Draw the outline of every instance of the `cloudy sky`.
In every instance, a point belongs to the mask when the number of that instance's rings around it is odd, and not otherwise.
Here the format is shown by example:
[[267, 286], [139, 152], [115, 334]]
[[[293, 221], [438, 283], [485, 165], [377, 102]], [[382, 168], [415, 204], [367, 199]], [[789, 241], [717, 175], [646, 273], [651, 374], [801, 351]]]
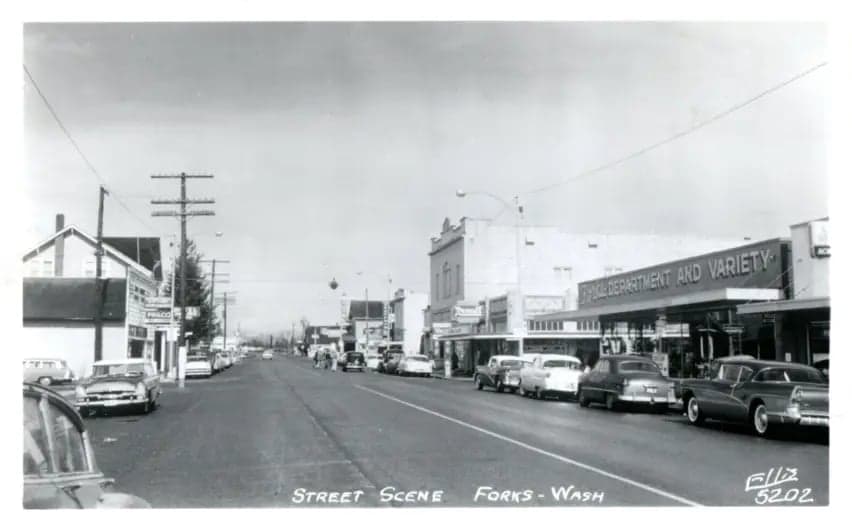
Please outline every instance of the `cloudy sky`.
[[[392, 275], [394, 286], [427, 291], [429, 237], [438, 234], [443, 217], [493, 217], [502, 207], [487, 197], [454, 198], [454, 189], [486, 190], [508, 199], [520, 194], [530, 224], [566, 226], [578, 231], [637, 232], [759, 238], [786, 235], [789, 224], [828, 214], [823, 105], [830, 64], [700, 130], [614, 167], [579, 180], [571, 178], [692, 127], [827, 60], [824, 26], [796, 23], [346, 23], [38, 24], [24, 26], [24, 63], [75, 140], [114, 194], [106, 202], [105, 235], [160, 235], [168, 254], [168, 236], [179, 231], [176, 219], [151, 217], [150, 199], [178, 197], [177, 181], [151, 181], [151, 173], [212, 172], [216, 179], [190, 182], [189, 196], [216, 198], [215, 217], [192, 220], [188, 231], [209, 258], [226, 259], [238, 303], [229, 314], [246, 331], [280, 331], [304, 315], [314, 322], [330, 322], [337, 316], [337, 294], [386, 293], [382, 276]], [[59, 128], [29, 80], [23, 85], [25, 121], [25, 193], [32, 215], [26, 221], [27, 240], [34, 243], [53, 233], [54, 214], [95, 233], [99, 182]], [[333, 276], [342, 284], [335, 294], [326, 285]], [[543, 193], [528, 192], [565, 181]], [[504, 212], [497, 222], [511, 222]]]

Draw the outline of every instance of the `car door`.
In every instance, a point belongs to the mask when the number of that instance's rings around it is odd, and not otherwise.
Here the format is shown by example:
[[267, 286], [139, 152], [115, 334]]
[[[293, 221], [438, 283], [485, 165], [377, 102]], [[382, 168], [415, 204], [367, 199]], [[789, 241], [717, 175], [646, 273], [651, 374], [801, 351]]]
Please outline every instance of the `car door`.
[[727, 419], [733, 416], [733, 392], [741, 369], [741, 365], [730, 363], [722, 363], [714, 371], [704, 388], [703, 396], [699, 396], [699, 404], [707, 416], [722, 419]]
[[146, 388], [148, 388], [152, 398], [156, 399], [160, 395], [161, 391], [159, 377], [152, 363], [145, 363]]
[[604, 387], [606, 383], [605, 379], [609, 372], [609, 360], [600, 360], [593, 370], [589, 374], [587, 396], [591, 399], [598, 401], [601, 401], [605, 400], [605, 394]]
[[731, 420], [744, 421], [748, 418], [749, 401], [751, 394], [751, 381], [754, 371], [749, 367], [742, 365], [736, 381], [732, 387], [730, 395], [725, 407], [725, 413]]
[[494, 377], [498, 363], [497, 358], [491, 357], [488, 362], [481, 372], [480, 376], [480, 380], [484, 385], [489, 386], [494, 386]]

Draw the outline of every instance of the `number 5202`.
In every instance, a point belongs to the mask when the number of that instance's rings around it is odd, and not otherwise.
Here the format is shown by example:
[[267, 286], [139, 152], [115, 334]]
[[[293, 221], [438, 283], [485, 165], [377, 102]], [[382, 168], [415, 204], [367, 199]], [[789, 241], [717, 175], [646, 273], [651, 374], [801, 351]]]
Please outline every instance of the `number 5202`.
[[813, 489], [807, 488], [800, 489], [796, 488], [785, 489], [779, 488], [763, 489], [757, 492], [754, 502], [760, 505], [766, 504], [785, 503], [797, 503], [802, 504], [815, 502], [811, 495]]

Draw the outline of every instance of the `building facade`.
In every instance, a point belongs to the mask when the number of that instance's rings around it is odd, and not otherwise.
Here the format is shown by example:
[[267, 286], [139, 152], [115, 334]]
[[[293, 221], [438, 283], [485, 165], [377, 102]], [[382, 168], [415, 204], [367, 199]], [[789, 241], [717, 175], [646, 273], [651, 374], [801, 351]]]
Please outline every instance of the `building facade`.
[[421, 353], [421, 340], [423, 332], [423, 313], [428, 304], [428, 294], [398, 288], [390, 302], [390, 341], [402, 344], [403, 351], [407, 353]]
[[440, 235], [431, 239], [430, 262], [429, 325], [425, 331], [427, 349], [438, 365], [449, 360], [453, 370], [464, 374], [471, 373], [480, 361], [495, 353], [559, 352], [576, 353], [597, 351], [600, 334], [593, 324], [570, 322], [536, 325], [531, 323], [537, 315], [577, 309], [578, 283], [601, 276], [614, 275], [630, 269], [703, 252], [729, 247], [740, 240], [654, 235], [611, 234], [577, 234], [558, 227], [520, 227], [496, 225], [488, 220], [463, 218], [455, 225], [444, 219]]
[[[94, 359], [95, 314], [100, 306], [102, 321], [102, 359], [146, 358], [154, 361], [159, 338], [157, 331], [145, 323], [145, 303], [147, 297], [157, 295], [161, 276], [107, 243], [109, 239], [104, 237], [102, 268], [104, 298], [99, 305], [96, 300], [95, 265], [96, 239], [73, 226], [64, 227], [64, 219], [61, 215], [57, 217], [57, 233], [30, 250], [23, 258], [23, 338], [31, 355], [64, 358], [77, 376], [83, 376]], [[150, 238], [145, 238], [146, 245], [151, 245]]]

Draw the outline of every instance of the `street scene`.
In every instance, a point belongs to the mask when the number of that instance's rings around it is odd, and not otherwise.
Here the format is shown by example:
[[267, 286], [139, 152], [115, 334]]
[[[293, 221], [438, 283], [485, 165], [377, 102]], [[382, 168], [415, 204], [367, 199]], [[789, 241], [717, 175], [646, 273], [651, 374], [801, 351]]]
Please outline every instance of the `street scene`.
[[825, 144], [828, 57], [823, 23], [549, 22], [413, 22], [23, 23], [25, 176], [22, 262], [23, 509], [154, 508], [365, 508], [742, 507], [827, 507], [838, 501], [830, 490], [830, 415], [831, 247]]

